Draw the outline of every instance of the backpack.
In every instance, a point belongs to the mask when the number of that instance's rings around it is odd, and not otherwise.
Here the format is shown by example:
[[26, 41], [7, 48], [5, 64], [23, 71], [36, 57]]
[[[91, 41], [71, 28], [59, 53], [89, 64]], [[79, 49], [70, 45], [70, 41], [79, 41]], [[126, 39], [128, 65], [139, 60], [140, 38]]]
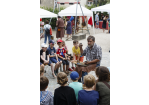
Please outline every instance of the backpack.
[[46, 28], [45, 32], [46, 34], [50, 34], [50, 29]]

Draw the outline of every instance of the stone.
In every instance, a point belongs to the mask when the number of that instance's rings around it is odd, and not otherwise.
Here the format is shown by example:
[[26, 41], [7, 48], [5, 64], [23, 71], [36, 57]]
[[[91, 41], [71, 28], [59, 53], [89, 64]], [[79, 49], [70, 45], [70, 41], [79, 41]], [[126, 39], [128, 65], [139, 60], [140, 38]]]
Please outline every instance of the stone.
[[77, 33], [79, 34], [72, 35], [72, 40], [79, 40], [86, 39], [86, 34], [84, 33]]

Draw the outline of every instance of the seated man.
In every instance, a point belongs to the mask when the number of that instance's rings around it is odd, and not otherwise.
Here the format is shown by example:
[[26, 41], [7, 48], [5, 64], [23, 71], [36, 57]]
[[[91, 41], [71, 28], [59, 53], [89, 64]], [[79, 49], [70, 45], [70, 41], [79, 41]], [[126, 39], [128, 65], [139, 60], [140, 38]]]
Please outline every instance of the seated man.
[[[81, 55], [86, 56], [86, 60], [85, 64], [88, 65], [92, 65], [88, 68], [92, 69], [90, 68], [94, 68], [100, 66], [100, 64], [102, 56], [102, 50], [100, 46], [95, 43], [95, 37], [94, 36], [89, 36], [88, 39], [87, 37], [88, 45], [83, 52], [83, 54]], [[82, 78], [83, 80], [83, 76], [84, 76], [88, 74], [86, 70], [85, 72], [85, 69], [82, 67], [81, 71], [82, 69]], [[79, 77], [79, 82], [81, 82], [81, 80]]]

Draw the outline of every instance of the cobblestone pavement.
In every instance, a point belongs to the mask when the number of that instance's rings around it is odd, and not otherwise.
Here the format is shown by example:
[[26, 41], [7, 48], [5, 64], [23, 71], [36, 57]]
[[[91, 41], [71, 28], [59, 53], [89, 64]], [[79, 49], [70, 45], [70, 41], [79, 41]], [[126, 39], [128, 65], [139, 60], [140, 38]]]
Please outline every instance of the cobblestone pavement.
[[[101, 66], [111, 67], [110, 66], [110, 52], [109, 54], [110, 46], [110, 34], [106, 34], [107, 30], [104, 34], [101, 29], [95, 29], [95, 33], [94, 35], [91, 27], [90, 31], [92, 36], [93, 34], [95, 37], [95, 43], [101, 46], [102, 50], [102, 55]], [[51, 73], [51, 67], [49, 66], [45, 66], [46, 73], [44, 73], [44, 77], [45, 75], [49, 80], [49, 84], [47, 90], [51, 91], [54, 95], [54, 91], [58, 86], [59, 88], [59, 84], [57, 84], [57, 79], [54, 79]], [[73, 45], [72, 43], [72, 40], [68, 40], [70, 41], [65, 41], [66, 44], [68, 48], [70, 54], [71, 53], [73, 52], [71, 50]], [[87, 40], [85, 39], [83, 40], [78, 41], [82, 43], [83, 43], [83, 50], [87, 45]], [[56, 40], [56, 33], [53, 29], [53, 33], [52, 31], [54, 38], [55, 42]], [[92, 71], [88, 74], [91, 74], [95, 76], [96, 77], [95, 73], [96, 72]], [[72, 82], [70, 78], [70, 76], [69, 74], [68, 77], [68, 81], [69, 83]], [[41, 38], [40, 45], [44, 42], [44, 37], [42, 40]], [[63, 39], [64, 41], [66, 38], [66, 34]], [[55, 48], [57, 48], [57, 44], [55, 44]], [[86, 39], [88, 37], [88, 33], [87, 35]], [[48, 41], [47, 44], [48, 46]], [[70, 73], [72, 72], [68, 73], [70, 74]], [[60, 69], [59, 70], [60, 72]]]

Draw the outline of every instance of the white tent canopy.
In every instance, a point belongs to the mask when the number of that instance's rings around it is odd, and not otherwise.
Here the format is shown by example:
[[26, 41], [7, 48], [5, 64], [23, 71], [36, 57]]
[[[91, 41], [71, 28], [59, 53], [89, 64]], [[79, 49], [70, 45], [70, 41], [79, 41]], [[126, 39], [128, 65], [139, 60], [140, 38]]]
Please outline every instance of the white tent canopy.
[[[70, 6], [65, 9], [60, 11], [58, 14], [60, 16], [76, 16], [76, 5], [78, 4], [73, 4], [75, 5]], [[83, 16], [84, 13], [84, 16], [92, 16], [92, 11], [87, 9], [88, 8], [86, 8], [82, 6], [81, 6], [83, 11], [83, 15], [81, 9], [79, 3], [78, 5], [77, 12], [77, 16]]]
[[[77, 4], [73, 4], [75, 5], [70, 6], [65, 9], [60, 11], [58, 14], [60, 16], [76, 16], [76, 7], [77, 5], [77, 16], [83, 16], [84, 13], [84, 16], [92, 16], [92, 22], [93, 20], [93, 12], [90, 10], [82, 6], [81, 7], [80, 9], [80, 5], [78, 3], [78, 7]], [[94, 27], [94, 23], [93, 25], [93, 30], [95, 34]], [[82, 13], [83, 10], [83, 15]], [[82, 8], [82, 11], [81, 9]]]
[[110, 13], [110, 4], [108, 4], [94, 8], [91, 9], [91, 11], [97, 11], [106, 12]]
[[57, 17], [57, 14], [55, 14], [46, 10], [40, 8], [40, 18], [44, 18]]

